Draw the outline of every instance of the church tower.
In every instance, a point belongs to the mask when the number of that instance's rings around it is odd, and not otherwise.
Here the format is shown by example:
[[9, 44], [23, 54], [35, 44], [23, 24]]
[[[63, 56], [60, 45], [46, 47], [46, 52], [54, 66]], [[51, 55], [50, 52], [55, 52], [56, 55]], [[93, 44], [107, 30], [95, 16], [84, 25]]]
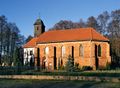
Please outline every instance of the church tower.
[[34, 37], [37, 37], [41, 34], [45, 32], [45, 26], [43, 22], [39, 17], [35, 22], [34, 25]]

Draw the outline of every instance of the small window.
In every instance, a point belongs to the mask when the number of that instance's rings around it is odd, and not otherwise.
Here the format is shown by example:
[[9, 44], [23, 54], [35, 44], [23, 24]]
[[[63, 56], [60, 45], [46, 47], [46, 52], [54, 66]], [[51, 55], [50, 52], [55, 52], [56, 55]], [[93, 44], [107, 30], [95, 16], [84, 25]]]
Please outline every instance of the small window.
[[24, 54], [25, 57], [29, 56], [28, 51], [25, 51]]
[[101, 57], [101, 47], [102, 46], [98, 45], [98, 56]]
[[39, 27], [36, 27], [37, 32], [39, 29]]
[[64, 57], [65, 53], [65, 46], [62, 46], [62, 57]]
[[80, 45], [79, 50], [79, 56], [83, 57], [84, 55], [84, 50], [82, 45]]
[[31, 49], [30, 54], [31, 55], [33, 55], [33, 51]]
[[27, 56], [27, 52], [25, 50], [24, 54], [25, 58]]

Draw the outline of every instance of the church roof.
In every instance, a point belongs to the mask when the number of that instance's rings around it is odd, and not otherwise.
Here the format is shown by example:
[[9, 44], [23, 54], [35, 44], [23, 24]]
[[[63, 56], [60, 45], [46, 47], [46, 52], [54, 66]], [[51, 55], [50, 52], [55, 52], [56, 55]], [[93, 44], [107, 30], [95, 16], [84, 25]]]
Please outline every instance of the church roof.
[[59, 42], [63, 42], [78, 41], [91, 41], [89, 40], [94, 41], [109, 41], [109, 39], [105, 37], [96, 31], [94, 30], [96, 29], [90, 28], [79, 28], [75, 29], [71, 29], [67, 30], [68, 29], [64, 30], [54, 30], [46, 32], [45, 32], [39, 36], [30, 40], [30, 41], [23, 46], [25, 48], [31, 48], [36, 46], [36, 43], [46, 43]]
[[38, 37], [37, 42], [38, 43], [43, 43], [56, 42], [60, 42], [75, 41], [83, 41], [88, 40], [92, 40], [96, 41], [94, 40], [99, 41], [109, 41], [109, 39], [108, 39], [96, 31], [94, 30], [96, 29], [90, 28], [76, 28], [78, 29], [74, 29], [66, 30], [68, 29], [64, 30], [56, 30], [45, 32]]
[[36, 46], [37, 37], [36, 37], [34, 38], [33, 38], [22, 47], [26, 48], [32, 48]]

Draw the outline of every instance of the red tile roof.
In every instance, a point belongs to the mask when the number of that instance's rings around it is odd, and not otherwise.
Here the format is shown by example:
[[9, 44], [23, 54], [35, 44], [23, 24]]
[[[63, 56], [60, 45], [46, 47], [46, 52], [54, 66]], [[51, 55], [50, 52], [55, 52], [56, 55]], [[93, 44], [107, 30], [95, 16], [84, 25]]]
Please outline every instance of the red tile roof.
[[104, 37], [104, 36], [99, 33], [94, 30], [96, 29], [90, 28], [77, 28], [79, 29], [64, 30], [57, 30], [49, 31], [44, 33], [38, 37], [37, 43], [42, 43], [55, 42], [70, 41], [76, 41], [89, 40], [93, 40], [104, 41], [108, 41], [110, 40]]
[[87, 40], [87, 41], [91, 40], [104, 41], [108, 41], [110, 40], [104, 37], [104, 36], [99, 33], [94, 30], [96, 29], [90, 28], [77, 28], [79, 29], [64, 30], [56, 30], [45, 32], [38, 37], [36, 38], [31, 39], [31, 40], [22, 47], [27, 48], [31, 48], [36, 46], [36, 43], [42, 43], [57, 42], [72, 41], [82, 41]]
[[37, 37], [35, 38], [33, 38], [22, 47], [26, 48], [32, 48], [36, 46]]

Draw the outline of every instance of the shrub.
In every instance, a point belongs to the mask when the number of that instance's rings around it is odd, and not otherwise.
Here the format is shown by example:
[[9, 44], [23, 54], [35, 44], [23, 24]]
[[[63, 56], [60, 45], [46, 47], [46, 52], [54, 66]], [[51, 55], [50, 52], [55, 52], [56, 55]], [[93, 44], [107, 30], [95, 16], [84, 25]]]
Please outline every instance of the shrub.
[[21, 70], [22, 62], [21, 64], [20, 57], [20, 48], [16, 47], [16, 49], [15, 49], [13, 58], [14, 60], [14, 66], [17, 68], [15, 70], [17, 74], [20, 74]]
[[62, 65], [61, 64], [60, 58], [58, 58], [58, 70], [65, 70], [65, 67]]
[[108, 62], [106, 65], [106, 70], [110, 70], [111, 68], [111, 66]]
[[79, 63], [75, 63], [74, 67], [74, 71], [77, 72], [81, 70], [80, 65], [79, 67]]
[[93, 68], [89, 66], [84, 66], [83, 65], [82, 70], [86, 71], [87, 70], [93, 70]]

